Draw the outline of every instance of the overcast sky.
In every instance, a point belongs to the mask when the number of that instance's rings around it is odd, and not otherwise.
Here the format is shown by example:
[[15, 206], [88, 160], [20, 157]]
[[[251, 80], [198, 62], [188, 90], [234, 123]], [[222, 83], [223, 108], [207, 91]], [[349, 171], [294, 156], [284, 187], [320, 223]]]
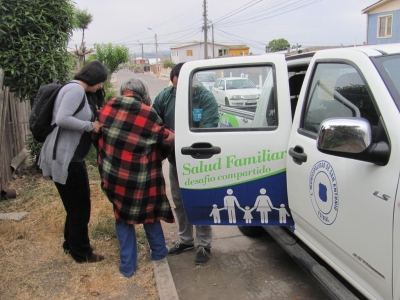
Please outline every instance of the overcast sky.
[[[210, 24], [214, 23], [214, 42], [224, 44], [247, 44], [253, 54], [265, 53], [265, 46], [273, 39], [284, 38], [292, 45], [299, 44], [304, 47], [311, 46], [345, 45], [362, 44], [366, 39], [366, 24], [367, 16], [360, 12], [364, 9], [379, 0], [207, 0], [207, 16]], [[159, 50], [168, 50], [171, 46], [194, 41], [204, 41], [203, 22], [203, 0], [146, 0], [142, 1], [122, 0], [74, 0], [78, 9], [86, 9], [94, 17], [85, 33], [85, 40], [88, 47], [92, 47], [96, 43], [109, 43], [127, 46], [132, 53], [141, 54], [143, 44], [144, 52], [155, 52], [155, 33], [157, 34]], [[82, 38], [82, 30], [74, 31], [69, 47], [74, 48], [79, 45]], [[208, 34], [208, 41], [212, 41], [212, 31], [210, 27]]]

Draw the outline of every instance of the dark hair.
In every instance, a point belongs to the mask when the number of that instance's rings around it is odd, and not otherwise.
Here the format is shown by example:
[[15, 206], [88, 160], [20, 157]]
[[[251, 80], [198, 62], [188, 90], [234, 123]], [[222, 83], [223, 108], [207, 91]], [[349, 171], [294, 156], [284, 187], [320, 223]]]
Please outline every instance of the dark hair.
[[179, 63], [173, 67], [170, 73], [170, 79], [172, 83], [173, 79], [175, 76], [179, 78], [179, 74], [183, 64], [185, 63]]
[[93, 111], [95, 112], [103, 106], [105, 98], [105, 91], [102, 87], [95, 92], [94, 93], [90, 92], [86, 92], [86, 95], [89, 103], [92, 109], [95, 108]]
[[107, 78], [108, 74], [107, 68], [101, 63], [98, 61], [93, 61], [83, 66], [81, 70], [76, 73], [74, 77], [75, 80], [79, 80], [85, 83], [89, 86], [93, 86], [100, 83], [104, 82]]

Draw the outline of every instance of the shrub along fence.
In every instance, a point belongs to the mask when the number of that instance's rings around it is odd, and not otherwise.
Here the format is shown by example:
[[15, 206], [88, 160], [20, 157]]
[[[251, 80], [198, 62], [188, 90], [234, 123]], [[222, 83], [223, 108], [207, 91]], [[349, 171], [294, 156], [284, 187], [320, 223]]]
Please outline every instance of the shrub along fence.
[[4, 73], [2, 69], [0, 69], [0, 188], [2, 196], [6, 194], [7, 183], [13, 179], [14, 172], [17, 170], [27, 157], [27, 151], [25, 147], [26, 141], [30, 134], [29, 127], [29, 117], [31, 109], [29, 101], [25, 101], [21, 102], [14, 98], [13, 94], [9, 92], [9, 88], [3, 86]]

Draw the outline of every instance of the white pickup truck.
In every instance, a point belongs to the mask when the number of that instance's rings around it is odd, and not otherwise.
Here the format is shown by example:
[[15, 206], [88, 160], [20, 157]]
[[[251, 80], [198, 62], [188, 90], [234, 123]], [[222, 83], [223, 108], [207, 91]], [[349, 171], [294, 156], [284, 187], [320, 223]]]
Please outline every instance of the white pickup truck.
[[[175, 129], [176, 133], [176, 158], [181, 191], [189, 221], [193, 224], [214, 225], [236, 225], [246, 234], [252, 234], [261, 228], [266, 229], [322, 286], [332, 299], [354, 299], [361, 296], [370, 299], [400, 299], [400, 201], [399, 196], [400, 146], [400, 43], [325, 50], [286, 58], [279, 54], [213, 59], [186, 63], [181, 70], [177, 92]], [[213, 71], [220, 77], [242, 77], [251, 79], [262, 91], [255, 107], [243, 101], [235, 106], [219, 107], [220, 123], [204, 129], [202, 122], [193, 122], [193, 111], [207, 117], [207, 108], [200, 110], [195, 102], [191, 87], [197, 72]], [[242, 89], [235, 99], [247, 99]], [[345, 284], [333, 277], [332, 272], [338, 273]], [[326, 268], [317, 263], [321, 258], [327, 264]]]

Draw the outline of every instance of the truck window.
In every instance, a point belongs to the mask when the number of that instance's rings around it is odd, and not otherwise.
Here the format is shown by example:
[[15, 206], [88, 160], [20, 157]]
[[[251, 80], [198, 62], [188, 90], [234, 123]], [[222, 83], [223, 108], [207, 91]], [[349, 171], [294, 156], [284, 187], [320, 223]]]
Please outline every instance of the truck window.
[[383, 56], [376, 57], [372, 59], [374, 62], [378, 70], [390, 92], [400, 112], [400, 80], [398, 80], [400, 77], [400, 55], [381, 55]]
[[[190, 82], [191, 82], [189, 103], [192, 113], [189, 121], [191, 128], [224, 128], [224, 130], [246, 128], [265, 128], [277, 126], [275, 106], [276, 100], [274, 94], [274, 78], [271, 66], [244, 66], [230, 68], [206, 70], [204, 69], [199, 70], [192, 74]], [[204, 78], [204, 74], [208, 74], [207, 82]]]
[[378, 114], [366, 85], [362, 78], [355, 68], [349, 65], [340, 63], [318, 63], [312, 78], [312, 83], [307, 94], [307, 102], [302, 127], [306, 130], [317, 134], [320, 125], [322, 121], [329, 118], [342, 117], [361, 117], [366, 119], [370, 122], [371, 126], [377, 126], [379, 119]]

